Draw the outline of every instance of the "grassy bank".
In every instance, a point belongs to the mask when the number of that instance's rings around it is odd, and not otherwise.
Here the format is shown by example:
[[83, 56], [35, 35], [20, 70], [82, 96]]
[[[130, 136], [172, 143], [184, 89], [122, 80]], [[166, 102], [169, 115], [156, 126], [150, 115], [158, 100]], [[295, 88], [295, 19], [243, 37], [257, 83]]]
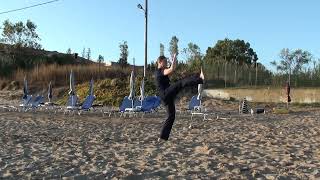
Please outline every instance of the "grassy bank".
[[[94, 94], [97, 98], [95, 102], [97, 104], [101, 104], [109, 106], [119, 106], [125, 96], [128, 96], [130, 91], [129, 86], [129, 78], [118, 78], [110, 79], [108, 78], [103, 80], [99, 80], [94, 83]], [[84, 98], [88, 95], [89, 89], [89, 84], [88, 82], [77, 85], [76, 89], [78, 96], [79, 94], [80, 102], [83, 102]], [[145, 85], [145, 94], [148, 95], [156, 95], [154, 82], [151, 80], [146, 80]], [[63, 105], [66, 103], [68, 96], [68, 91], [66, 90], [58, 101], [59, 104]], [[142, 78], [137, 78], [136, 81], [136, 86], [135, 90], [136, 96], [140, 96], [140, 91], [139, 86], [140, 88]]]
[[[33, 69], [29, 70], [18, 69], [14, 74], [12, 78], [4, 78], [0, 79], [0, 90], [8, 86], [13, 82], [18, 88], [22, 88], [24, 76], [28, 79], [29, 88], [37, 90], [46, 89], [50, 81], [52, 81], [54, 87], [58, 87], [69, 86], [69, 75], [72, 69], [75, 76], [75, 84], [81, 84], [89, 81], [92, 79], [96, 80], [103, 79], [107, 78], [112, 79], [116, 78], [121, 79], [127, 78], [130, 75], [131, 69], [127, 68], [113, 67], [113, 68], [102, 66], [97, 65], [99, 64], [75, 65], [60, 65], [54, 64], [50, 65], [43, 65]], [[8, 90], [11, 90], [10, 86]]]

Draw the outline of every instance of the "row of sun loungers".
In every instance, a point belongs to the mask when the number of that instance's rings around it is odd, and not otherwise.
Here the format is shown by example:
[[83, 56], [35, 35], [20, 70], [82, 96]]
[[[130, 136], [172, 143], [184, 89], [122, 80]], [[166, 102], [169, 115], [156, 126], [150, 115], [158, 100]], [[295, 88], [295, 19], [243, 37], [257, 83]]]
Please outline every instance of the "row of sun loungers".
[[[18, 107], [8, 106], [4, 106], [1, 108], [5, 109], [23, 111], [35, 111], [38, 109], [43, 109], [48, 111], [59, 112], [64, 112], [64, 114], [70, 114], [78, 113], [79, 115], [85, 112], [95, 111], [93, 104], [96, 98], [93, 91], [94, 83], [92, 79], [90, 82], [88, 95], [82, 103], [82, 105], [79, 101], [79, 99], [76, 93], [74, 81], [74, 75], [71, 70], [70, 77], [70, 87], [69, 96], [67, 102], [66, 107], [62, 107], [56, 106], [52, 101], [52, 86], [51, 82], [49, 83], [48, 94], [48, 102], [44, 102], [45, 98], [41, 95], [35, 96], [29, 95], [27, 79], [25, 77], [24, 82], [22, 102]], [[118, 110], [108, 110], [102, 109], [99, 111], [110, 116], [113, 114], [120, 114], [120, 117], [133, 116], [141, 114], [143, 115], [158, 112], [161, 104], [161, 99], [156, 96], [144, 96], [144, 80], [141, 84], [140, 91], [141, 95], [137, 97], [135, 95], [134, 90], [135, 86], [133, 70], [130, 79], [130, 94], [124, 98]], [[202, 85], [199, 85], [198, 90], [198, 95], [192, 97], [188, 109], [191, 113], [191, 118], [196, 115], [204, 116], [204, 119], [206, 119], [206, 110], [202, 107], [201, 102], [201, 97]]]

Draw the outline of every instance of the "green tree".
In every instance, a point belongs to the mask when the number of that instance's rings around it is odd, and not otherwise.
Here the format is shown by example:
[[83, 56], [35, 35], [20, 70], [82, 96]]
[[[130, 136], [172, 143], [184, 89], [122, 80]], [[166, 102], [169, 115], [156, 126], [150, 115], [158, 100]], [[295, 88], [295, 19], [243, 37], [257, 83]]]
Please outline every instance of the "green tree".
[[257, 56], [256, 54], [250, 46], [251, 45], [243, 40], [236, 39], [238, 40], [233, 41], [232, 48], [231, 46], [231, 51], [234, 57], [233, 58], [234, 63], [236, 66], [235, 70], [234, 71], [234, 84], [237, 84], [237, 82], [238, 76], [237, 78], [238, 69], [239, 67], [244, 65], [252, 67], [251, 66], [251, 65], [253, 62], [253, 57]]
[[201, 66], [202, 62], [202, 58], [201, 51], [199, 46], [195, 44], [190, 42], [188, 45], [188, 47], [183, 49], [183, 54], [187, 55], [186, 56], [186, 61], [189, 66], [191, 70], [199, 70]]
[[92, 49], [88, 48], [86, 56], [87, 60], [90, 60], [91, 58], [91, 50]]
[[231, 54], [231, 48], [232, 40], [230, 40], [226, 38], [227, 39], [217, 41], [217, 42], [214, 47], [208, 47], [207, 52], [206, 50], [206, 54], [204, 57], [204, 63], [210, 66], [216, 65], [217, 71], [217, 78], [220, 79], [220, 66], [221, 64], [224, 65], [224, 78], [225, 88], [227, 85], [227, 65], [230, 61], [231, 62], [232, 57]]
[[82, 54], [82, 58], [85, 58], [86, 56], [86, 48], [83, 48]]
[[[254, 53], [253, 51], [252, 60], [254, 62], [255, 70], [255, 88], [257, 86], [258, 80], [258, 64], [257, 60], [258, 62], [258, 57], [255, 51]], [[251, 74], [251, 71], [250, 72]]]
[[161, 42], [160, 45], [160, 56], [164, 56], [164, 46]]
[[99, 55], [98, 58], [97, 62], [98, 62], [99, 67], [98, 71], [99, 70], [98, 74], [99, 74], [98, 76], [100, 80], [100, 73], [101, 71], [100, 72], [101, 66], [101, 64], [104, 63], [104, 57], [101, 55]]
[[297, 76], [302, 70], [303, 66], [309, 63], [312, 59], [312, 55], [310, 52], [301, 50], [302, 49], [298, 49], [291, 52], [290, 49], [286, 48], [282, 49], [279, 56], [280, 58], [279, 62], [274, 61], [273, 63], [272, 61], [272, 65], [276, 66], [277, 70], [279, 70], [284, 73], [288, 75], [288, 83], [291, 84], [291, 76], [293, 73], [296, 77], [295, 86], [297, 86]]
[[191, 63], [193, 60], [201, 58], [201, 51], [199, 46], [195, 44], [190, 42], [188, 45], [188, 47], [183, 49], [183, 53], [186, 55], [186, 59], [188, 63]]
[[71, 48], [68, 48], [67, 52], [65, 53], [68, 54], [72, 54]]
[[127, 41], [123, 41], [122, 44], [121, 42], [119, 46], [120, 50], [120, 57], [118, 62], [121, 67], [124, 67], [128, 65], [128, 60], [127, 62], [129, 53], [128, 48]]
[[99, 54], [97, 62], [100, 63], [104, 63], [104, 58], [101, 54], [100, 56]]
[[214, 47], [209, 47], [206, 52], [206, 54], [204, 58], [205, 63], [210, 65], [214, 64], [218, 65], [217, 69], [218, 77], [219, 80], [220, 76], [220, 64], [224, 64], [225, 69], [224, 75], [225, 85], [226, 87], [227, 75], [227, 64], [231, 64], [235, 66], [235, 68], [233, 68], [234, 72], [234, 82], [236, 85], [237, 81], [237, 72], [239, 67], [245, 64], [250, 65], [253, 63], [254, 59], [258, 61], [258, 58], [255, 52], [250, 46], [251, 45], [243, 40], [236, 39], [238, 40], [232, 40], [225, 38], [227, 39], [221, 40], [220, 40], [216, 43]]
[[171, 56], [173, 56], [173, 54], [177, 54], [176, 55], [177, 58], [179, 53], [178, 45], [179, 39], [175, 36], [173, 36], [170, 42], [170, 44], [169, 51]]
[[25, 25], [22, 21], [20, 21], [14, 24], [12, 23], [8, 20], [7, 20], [3, 22], [3, 26], [2, 37], [0, 40], [1, 43], [5, 43], [7, 44], [14, 45], [14, 47], [19, 48], [24, 47], [37, 49], [41, 49], [41, 45], [37, 41], [41, 40], [36, 31], [37, 26], [32, 22], [28, 19]]

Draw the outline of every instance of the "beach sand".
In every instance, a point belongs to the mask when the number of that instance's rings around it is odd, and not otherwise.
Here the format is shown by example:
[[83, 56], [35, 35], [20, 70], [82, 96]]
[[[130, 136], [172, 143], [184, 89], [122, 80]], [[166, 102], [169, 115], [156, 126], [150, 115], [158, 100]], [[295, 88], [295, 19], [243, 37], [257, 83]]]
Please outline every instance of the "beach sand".
[[[307, 179], [320, 179], [320, 132], [319, 109], [311, 110], [306, 109], [299, 112], [293, 112], [289, 115], [277, 115], [269, 114], [253, 116], [235, 116], [204, 121], [200, 117], [191, 121], [190, 116], [177, 116], [169, 142], [157, 142], [158, 137], [164, 115], [144, 118], [110, 118], [99, 115], [91, 115], [73, 116], [40, 112], [34, 113], [0, 112], [0, 179], [25, 179], [30, 178], [35, 179], [44, 178], [99, 179], [125, 178], [130, 179], [197, 179], [284, 179], [288, 178]], [[193, 128], [188, 128], [191, 123]]]

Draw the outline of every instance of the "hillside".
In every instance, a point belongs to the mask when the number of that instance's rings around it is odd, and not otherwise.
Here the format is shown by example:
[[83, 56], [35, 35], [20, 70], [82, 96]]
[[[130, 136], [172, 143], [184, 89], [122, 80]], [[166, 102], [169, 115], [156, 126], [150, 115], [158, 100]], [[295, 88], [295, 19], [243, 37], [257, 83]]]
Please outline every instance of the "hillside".
[[40, 50], [28, 48], [15, 48], [14, 46], [0, 43], [0, 77], [7, 77], [13, 74], [15, 70], [22, 69], [31, 69], [37, 66], [41, 65], [56, 64], [60, 65], [91, 64], [95, 62], [86, 59], [79, 56], [75, 57], [75, 54], [69, 54], [61, 53], [56, 51], [52, 51]]

